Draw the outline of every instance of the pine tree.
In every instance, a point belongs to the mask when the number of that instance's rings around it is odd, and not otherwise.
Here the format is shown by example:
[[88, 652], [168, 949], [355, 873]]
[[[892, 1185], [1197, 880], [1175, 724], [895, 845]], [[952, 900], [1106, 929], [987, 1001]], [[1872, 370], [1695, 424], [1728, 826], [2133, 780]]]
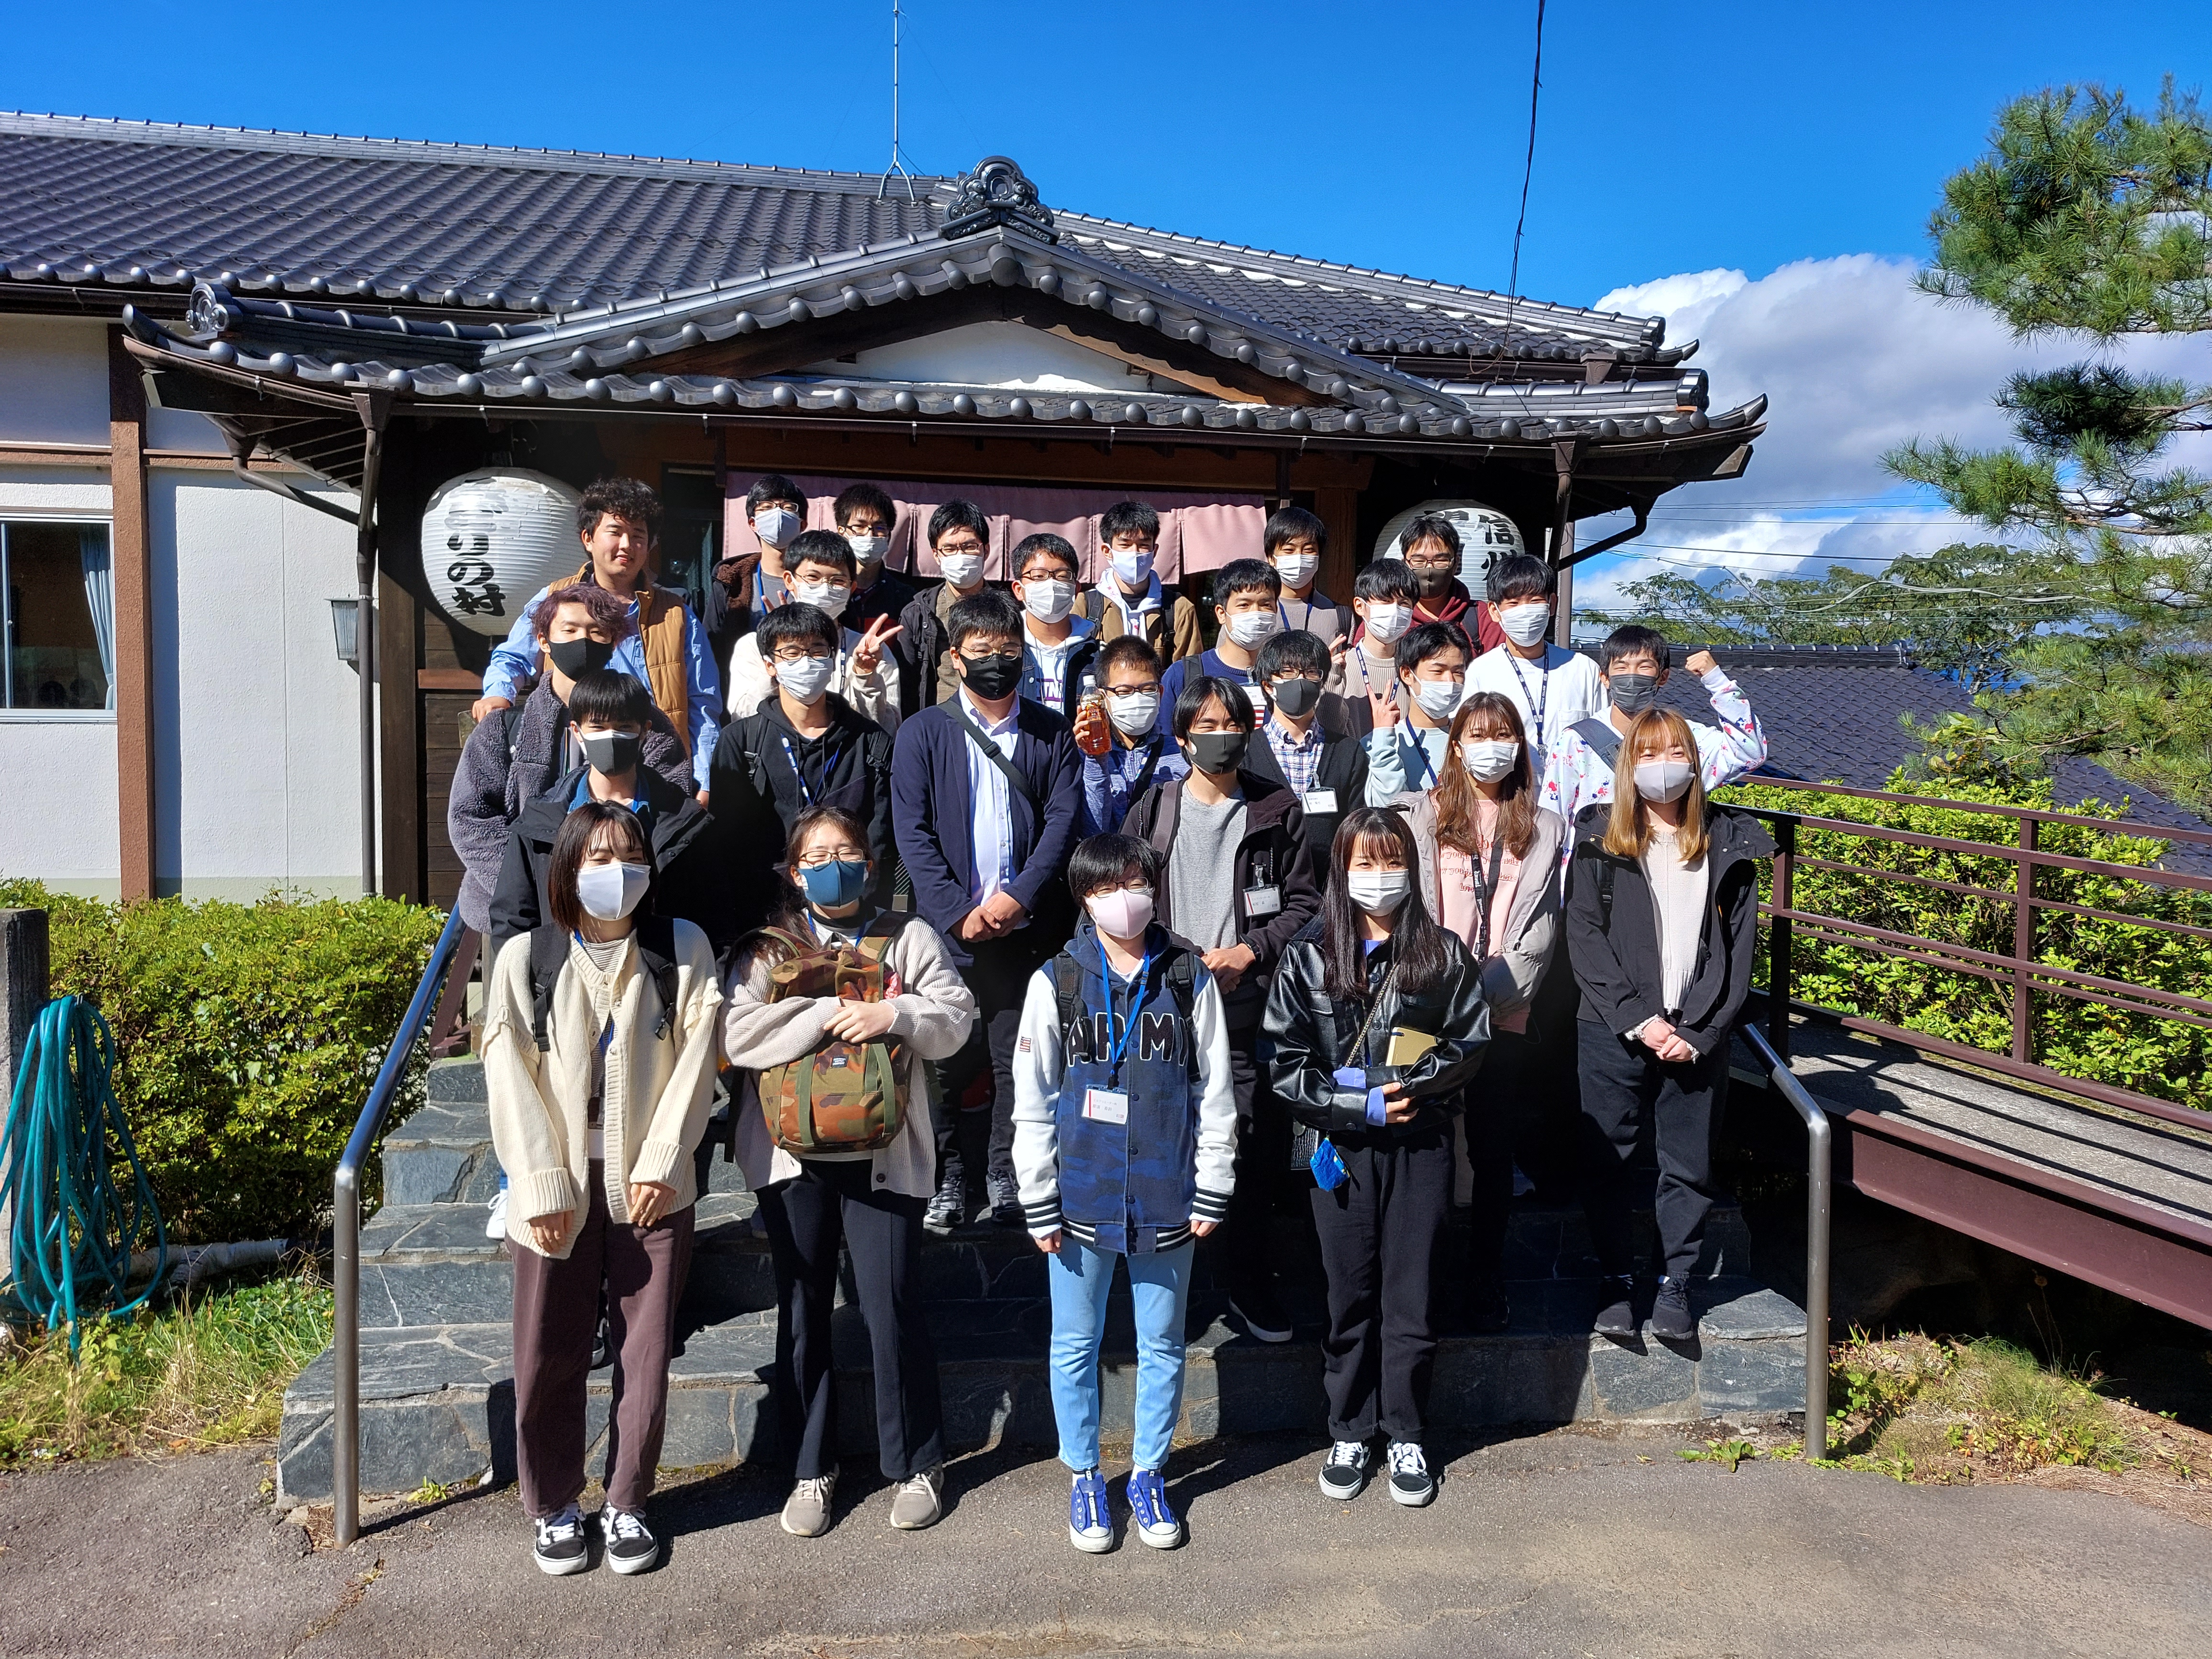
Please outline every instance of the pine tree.
[[[2200, 811], [2212, 807], [2212, 477], [2172, 461], [2177, 436], [2212, 428], [2212, 387], [2142, 373], [2094, 356], [2054, 369], [2013, 375], [1996, 399], [2011, 416], [2015, 443], [1978, 453], [1945, 440], [1917, 440], [1884, 458], [1895, 475], [1935, 487], [1954, 509], [2014, 539], [1996, 580], [1952, 584], [1961, 600], [2051, 606], [2005, 655], [2010, 678], [1987, 687], [1977, 699], [1992, 724], [1991, 748], [2017, 769], [2033, 773], [2058, 754], [2082, 754]], [[1988, 155], [1948, 181], [1929, 228], [1935, 257], [1917, 281], [1928, 294], [1994, 311], [2021, 340], [2057, 334], [2106, 345], [2128, 337], [2212, 334], [2212, 126], [2195, 100], [2167, 84], [2153, 112], [2130, 107], [2122, 93], [2094, 87], [2051, 89], [2015, 100], [2001, 112]]]

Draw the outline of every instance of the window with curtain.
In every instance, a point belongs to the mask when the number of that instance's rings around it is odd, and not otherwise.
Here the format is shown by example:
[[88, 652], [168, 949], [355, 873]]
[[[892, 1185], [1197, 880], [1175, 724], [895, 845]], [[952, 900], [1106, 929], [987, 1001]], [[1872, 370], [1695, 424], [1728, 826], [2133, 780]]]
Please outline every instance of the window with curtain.
[[114, 656], [113, 592], [109, 529], [105, 524], [0, 520], [0, 629], [4, 629], [5, 650], [0, 653], [0, 699], [9, 709], [100, 710], [113, 708]]

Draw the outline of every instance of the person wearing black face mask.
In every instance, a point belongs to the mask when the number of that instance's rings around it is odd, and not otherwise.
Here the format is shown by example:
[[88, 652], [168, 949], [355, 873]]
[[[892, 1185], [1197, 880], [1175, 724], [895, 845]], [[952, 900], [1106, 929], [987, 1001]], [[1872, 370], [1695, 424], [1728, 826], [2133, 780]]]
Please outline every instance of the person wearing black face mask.
[[[606, 670], [617, 647], [636, 633], [636, 624], [622, 599], [591, 582], [555, 587], [531, 614], [533, 634], [547, 668], [520, 707], [489, 711], [468, 736], [452, 781], [447, 815], [448, 834], [465, 874], [457, 902], [465, 924], [480, 936], [489, 931], [490, 906], [513, 825], [526, 805], [580, 763], [568, 705], [578, 681]], [[656, 707], [648, 707], [636, 763], [689, 792], [696, 774], [675, 727]]]
[[550, 914], [548, 890], [552, 849], [572, 810], [593, 800], [619, 805], [632, 811], [645, 830], [657, 874], [650, 902], [656, 914], [692, 921], [719, 950], [731, 942], [736, 929], [724, 861], [714, 854], [710, 819], [687, 787], [691, 775], [687, 763], [678, 783], [643, 763], [655, 711], [647, 689], [634, 678], [611, 668], [586, 672], [568, 688], [568, 747], [579, 760], [520, 811], [509, 833], [485, 928], [492, 951], [538, 927]]
[[1220, 677], [1199, 675], [1184, 681], [1173, 710], [1171, 731], [1192, 767], [1187, 777], [1157, 783], [1131, 806], [1122, 830], [1159, 851], [1166, 868], [1157, 886], [1156, 916], [1161, 925], [1197, 947], [1222, 996], [1240, 1127], [1234, 1195], [1219, 1242], [1234, 1310], [1257, 1340], [1285, 1342], [1292, 1333], [1276, 1292], [1267, 1225], [1288, 1159], [1288, 1122], [1260, 1079], [1254, 1053], [1270, 975], [1292, 938], [1319, 913], [1321, 899], [1298, 793], [1249, 765], [1267, 745], [1254, 742], [1255, 715], [1245, 687]]
[[977, 1027], [964, 1048], [936, 1066], [936, 1097], [948, 1104], [937, 1123], [939, 1181], [924, 1225], [941, 1234], [967, 1221], [969, 1153], [962, 1147], [957, 1103], [987, 1063], [995, 1081], [988, 1148], [988, 1188], [993, 1221], [1013, 1228], [1024, 1224], [1012, 1158], [1012, 1053], [1029, 976], [1056, 951], [1072, 930], [1073, 903], [1060, 878], [1075, 838], [1082, 802], [1080, 757], [1066, 720], [1018, 694], [1024, 668], [1022, 613], [1011, 597], [980, 586], [950, 606], [944, 625], [957, 691], [901, 720], [893, 747], [891, 787], [896, 844], [911, 882], [915, 909], [945, 937], [949, 954], [978, 1003]]
[[1363, 800], [1368, 779], [1365, 747], [1351, 733], [1346, 701], [1323, 690], [1332, 665], [1329, 647], [1315, 634], [1294, 630], [1272, 638], [1261, 647], [1255, 667], [1255, 678], [1267, 699], [1268, 713], [1245, 763], [1256, 775], [1287, 784], [1302, 805], [1306, 842], [1318, 869], [1325, 862], [1340, 817]]

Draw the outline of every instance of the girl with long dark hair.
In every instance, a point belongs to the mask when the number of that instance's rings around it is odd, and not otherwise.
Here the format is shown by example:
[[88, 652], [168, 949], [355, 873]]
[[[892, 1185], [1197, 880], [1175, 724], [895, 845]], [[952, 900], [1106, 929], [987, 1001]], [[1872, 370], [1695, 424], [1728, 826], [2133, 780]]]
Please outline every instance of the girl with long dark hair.
[[1297, 934], [1282, 957], [1267, 999], [1263, 1046], [1273, 1089], [1311, 1135], [1312, 1203], [1328, 1282], [1329, 1330], [1322, 1346], [1333, 1446], [1319, 1473], [1323, 1493], [1348, 1501], [1365, 1486], [1375, 1435], [1388, 1434], [1390, 1496], [1407, 1507], [1428, 1504], [1436, 1489], [1423, 1449], [1425, 1407], [1434, 1355], [1431, 1279], [1448, 1211], [1452, 1176], [1450, 1117], [1489, 1038], [1489, 1022], [1476, 963], [1459, 939], [1435, 921], [1423, 896], [1419, 854], [1413, 832], [1395, 809], [1362, 807], [1347, 813], [1334, 837], [1322, 915]]
[[1557, 815], [1540, 806], [1531, 749], [1518, 708], [1503, 694], [1480, 690], [1468, 696], [1450, 722], [1447, 765], [1435, 789], [1398, 799], [1421, 852], [1425, 891], [1441, 923], [1464, 943], [1476, 960], [1492, 1021], [1492, 1040], [1480, 1074], [1469, 1086], [1459, 1127], [1471, 1220], [1464, 1315], [1475, 1330], [1503, 1330], [1511, 1321], [1501, 1273], [1516, 1152], [1533, 1169], [1545, 1154], [1538, 1139], [1547, 1133], [1537, 1039], [1531, 1030], [1531, 1003], [1556, 945], [1559, 897], [1559, 872], [1565, 826]]
[[694, 923], [654, 915], [647, 901], [656, 878], [646, 832], [629, 807], [593, 799], [570, 811], [553, 842], [546, 881], [550, 921], [516, 938], [495, 957], [485, 1004], [484, 1068], [495, 1148], [509, 1182], [505, 1226], [514, 1255], [514, 1355], [518, 1474], [540, 1570], [558, 1576], [586, 1570], [591, 1553], [577, 1500], [585, 1486], [586, 1384], [603, 1297], [614, 1363], [602, 1522], [606, 1564], [617, 1573], [643, 1572], [660, 1550], [643, 1516], [664, 1437], [668, 1361], [691, 1249], [696, 1191], [693, 1158], [712, 1101], [721, 998], [712, 948]]

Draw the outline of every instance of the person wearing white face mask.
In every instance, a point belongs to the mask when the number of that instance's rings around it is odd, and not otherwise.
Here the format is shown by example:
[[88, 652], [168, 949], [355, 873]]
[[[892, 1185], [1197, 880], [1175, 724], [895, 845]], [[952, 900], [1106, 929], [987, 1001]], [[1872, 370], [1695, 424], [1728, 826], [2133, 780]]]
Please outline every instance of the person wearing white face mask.
[[[900, 719], [896, 663], [890, 649], [901, 631], [899, 623], [879, 614], [861, 631], [843, 626], [829, 686], [857, 711], [895, 735]], [[795, 537], [785, 552], [788, 600], [808, 605], [836, 622], [848, 611], [857, 565], [849, 544], [835, 531], [806, 531]], [[754, 714], [775, 693], [756, 625], [733, 648], [729, 667], [730, 710], [733, 719]]]
[[1202, 646], [1199, 611], [1191, 599], [1165, 589], [1155, 570], [1163, 526], [1159, 514], [1147, 503], [1124, 500], [1099, 515], [1098, 584], [1080, 597], [1079, 612], [1098, 628], [1100, 639], [1109, 641], [1131, 634], [1145, 639], [1165, 662], [1196, 656]]
[[1264, 701], [1253, 673], [1259, 647], [1282, 629], [1278, 607], [1282, 582], [1273, 565], [1259, 559], [1234, 560], [1213, 574], [1214, 615], [1220, 628], [1213, 647], [1191, 658], [1170, 663], [1164, 676], [1162, 723], [1164, 730], [1185, 681], [1202, 677], [1224, 679], [1247, 688], [1248, 701], [1255, 713], [1264, 710]]
[[1444, 775], [1449, 762], [1448, 727], [1462, 698], [1467, 668], [1466, 651], [1459, 631], [1437, 623], [1423, 623], [1401, 637], [1395, 654], [1398, 696], [1376, 695], [1368, 699], [1372, 726], [1368, 740], [1369, 763], [1365, 799], [1371, 805], [1389, 805], [1402, 793], [1430, 788]]
[[[888, 568], [885, 562], [897, 520], [896, 507], [887, 492], [872, 483], [850, 484], [836, 497], [832, 510], [835, 526], [853, 550], [857, 566], [850, 604], [842, 619], [846, 626], [862, 632], [879, 617], [889, 617], [894, 623], [918, 591], [915, 584]], [[901, 709], [906, 710], [906, 682], [912, 677], [902, 656], [903, 635], [892, 647], [901, 677]]]
[[1419, 848], [1426, 896], [1440, 922], [1466, 945], [1476, 963], [1492, 1021], [1492, 1042], [1480, 1072], [1468, 1089], [1460, 1135], [1459, 1195], [1473, 1210], [1462, 1315], [1476, 1330], [1497, 1331], [1510, 1324], [1503, 1274], [1504, 1243], [1516, 1161], [1525, 1169], [1571, 1164], [1571, 1135], [1552, 1136], [1537, 1073], [1540, 1052], [1530, 1034], [1531, 1002], [1554, 954], [1560, 896], [1559, 848], [1566, 830], [1559, 817], [1539, 807], [1524, 727], [1515, 703], [1497, 692], [1470, 693], [1451, 721], [1450, 763], [1436, 787], [1398, 799]]
[[[774, 679], [774, 694], [724, 726], [709, 776], [725, 867], [750, 872], [770, 868], [781, 858], [789, 836], [804, 811], [830, 806], [849, 812], [866, 827], [872, 866], [871, 902], [888, 906], [895, 850], [890, 776], [893, 744], [890, 735], [834, 690], [841, 650], [839, 630], [814, 607], [794, 604], [769, 613], [750, 637]], [[732, 904], [739, 935], [761, 923], [772, 893], [766, 884], [749, 878], [733, 884]]]
[[1689, 1289], [1715, 1193], [1712, 1157], [1729, 1079], [1729, 1036], [1747, 996], [1757, 944], [1758, 863], [1777, 849], [1757, 821], [1708, 803], [1699, 773], [1697, 741], [1688, 722], [1673, 709], [1651, 708], [1637, 717], [1622, 739], [1620, 762], [1633, 786], [1618, 791], [1608, 813], [1579, 825], [1568, 890], [1566, 940], [1583, 1001], [1578, 1041], [1584, 1203], [1605, 1283], [1594, 1328], [1617, 1340], [1636, 1335], [1629, 1166], [1648, 1128], [1660, 1170], [1654, 1205], [1662, 1261], [1650, 1318], [1653, 1334], [1668, 1342], [1686, 1342], [1698, 1328]]
[[653, 912], [653, 858], [639, 820], [623, 805], [591, 799], [567, 816], [552, 849], [549, 922], [494, 957], [485, 999], [483, 1049], [491, 1134], [509, 1186], [506, 1230], [514, 1258], [514, 1364], [518, 1477], [540, 1571], [559, 1576], [588, 1570], [591, 1554], [578, 1502], [586, 1485], [586, 1387], [603, 1297], [616, 1369], [602, 1523], [608, 1567], [625, 1575], [649, 1570], [660, 1551], [644, 1515], [662, 1449], [668, 1364], [691, 1247], [696, 1185], [692, 1158], [712, 1103], [721, 997], [712, 946], [698, 927]]
[[1601, 715], [1606, 706], [1606, 692], [1594, 659], [1550, 642], [1557, 592], [1557, 574], [1545, 561], [1523, 555], [1501, 559], [1492, 565], [1487, 582], [1491, 611], [1506, 636], [1505, 642], [1480, 655], [1468, 672], [1468, 691], [1501, 695], [1514, 703], [1530, 737], [1532, 769], [1541, 785], [1548, 757], [1577, 722]]
[[1160, 1477], [1178, 1424], [1186, 1352], [1184, 1319], [1195, 1245], [1229, 1215], [1238, 1132], [1229, 1031], [1216, 979], [1188, 945], [1155, 919], [1165, 874], [1159, 853], [1141, 839], [1109, 834], [1081, 842], [1069, 858], [1068, 886], [1085, 910], [1068, 945], [1029, 981], [1016, 1050], [1013, 1153], [1025, 1226], [1048, 1260], [1052, 1316], [1049, 1381], [1062, 1461], [1071, 1472], [1070, 1542], [1079, 1552], [1104, 1553], [1115, 1541], [1100, 1461], [1099, 1349], [1117, 1257], [1127, 1268], [1136, 1317], [1138, 1359], [1129, 1501], [1139, 1540], [1155, 1548], [1172, 1548], [1183, 1536]]
[[1105, 753], [1082, 755], [1084, 809], [1081, 822], [1085, 836], [1119, 830], [1132, 804], [1154, 783], [1184, 777], [1189, 767], [1178, 745], [1158, 729], [1163, 669], [1157, 653], [1139, 636], [1124, 635], [1103, 645], [1094, 662], [1110, 736]]
[[992, 533], [988, 516], [973, 501], [956, 498], [934, 508], [927, 526], [927, 540], [942, 579], [919, 590], [899, 615], [904, 678], [912, 682], [902, 686], [902, 708], [908, 714], [953, 697], [960, 684], [947, 629], [954, 605], [985, 592], [985, 565]]
[[1329, 1328], [1322, 1346], [1332, 1447], [1317, 1476], [1324, 1496], [1348, 1502], [1366, 1486], [1375, 1437], [1388, 1435], [1389, 1495], [1408, 1508], [1427, 1504], [1437, 1488], [1424, 1451], [1426, 1395], [1435, 1348], [1431, 1275], [1446, 1225], [1452, 1177], [1451, 1121], [1490, 1035], [1478, 967], [1458, 938], [1435, 922], [1423, 893], [1414, 836], [1397, 811], [1361, 806], [1346, 815], [1334, 840], [1322, 915], [1284, 951], [1269, 994], [1264, 1024], [1273, 1088], [1306, 1133], [1299, 1147], [1316, 1178], [1311, 1204], [1328, 1281]]
[[1398, 696], [1395, 654], [1396, 645], [1412, 626], [1417, 588], [1408, 568], [1398, 560], [1376, 560], [1360, 570], [1354, 581], [1352, 607], [1358, 622], [1348, 641], [1341, 639], [1332, 647], [1352, 732], [1364, 739], [1374, 729], [1376, 696], [1395, 702]]
[[1078, 590], [1077, 561], [1073, 545], [1057, 534], [1041, 531], [1024, 538], [1013, 550], [1013, 596], [1023, 607], [1024, 669], [1020, 694], [1072, 720], [1080, 702], [1082, 678], [1091, 670], [1099, 644], [1097, 630], [1091, 622], [1073, 613]]
[[[1278, 607], [1283, 630], [1310, 632], [1332, 650], [1340, 640], [1348, 641], [1357, 623], [1351, 607], [1337, 604], [1319, 591], [1316, 583], [1321, 560], [1327, 552], [1328, 533], [1324, 521], [1307, 509], [1291, 507], [1279, 509], [1267, 519], [1261, 540], [1266, 558], [1276, 567], [1283, 585]], [[1340, 695], [1343, 690], [1343, 663], [1338, 659], [1324, 689]]]

